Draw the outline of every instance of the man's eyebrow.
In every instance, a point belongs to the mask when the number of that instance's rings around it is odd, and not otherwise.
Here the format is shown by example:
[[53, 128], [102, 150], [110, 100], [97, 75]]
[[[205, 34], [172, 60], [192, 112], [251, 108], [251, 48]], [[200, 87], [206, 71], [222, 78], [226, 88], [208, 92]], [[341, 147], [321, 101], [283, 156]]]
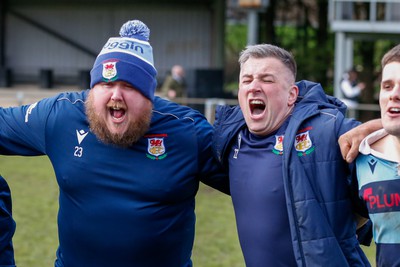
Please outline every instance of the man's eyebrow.
[[381, 83], [382, 84], [392, 83], [392, 80], [390, 79], [385, 79], [387, 80], [382, 80]]

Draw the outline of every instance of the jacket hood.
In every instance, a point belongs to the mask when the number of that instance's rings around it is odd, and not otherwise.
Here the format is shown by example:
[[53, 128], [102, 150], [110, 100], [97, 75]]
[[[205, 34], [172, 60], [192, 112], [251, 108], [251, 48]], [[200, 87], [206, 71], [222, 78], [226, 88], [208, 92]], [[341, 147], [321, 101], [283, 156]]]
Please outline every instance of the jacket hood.
[[308, 105], [312, 103], [318, 105], [318, 109], [331, 108], [339, 109], [339, 111], [345, 115], [347, 107], [344, 103], [335, 97], [328, 95], [326, 95], [324, 90], [320, 84], [305, 80], [303, 80], [296, 83], [299, 89], [299, 93], [298, 97], [296, 101], [296, 105]]

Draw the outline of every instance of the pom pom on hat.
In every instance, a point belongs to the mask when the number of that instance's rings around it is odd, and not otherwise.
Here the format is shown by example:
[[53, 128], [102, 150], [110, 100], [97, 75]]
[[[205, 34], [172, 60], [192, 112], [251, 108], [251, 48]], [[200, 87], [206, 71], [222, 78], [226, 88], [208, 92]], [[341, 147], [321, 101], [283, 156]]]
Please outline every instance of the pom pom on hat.
[[91, 71], [91, 82], [90, 87], [93, 88], [97, 83], [102, 82], [124, 81], [129, 83], [136, 89], [141, 92], [144, 96], [153, 101], [155, 89], [157, 84], [156, 78], [157, 72], [154, 66], [152, 48], [149, 42], [150, 32], [149, 28], [142, 22], [138, 20], [131, 20], [122, 25], [120, 32], [120, 37], [113, 37], [109, 39], [97, 57]]
[[148, 27], [142, 22], [138, 20], [131, 20], [133, 21], [129, 21], [122, 25], [122, 26], [119, 33], [121, 37], [136, 38], [145, 41], [149, 42], [150, 32], [150, 31]]

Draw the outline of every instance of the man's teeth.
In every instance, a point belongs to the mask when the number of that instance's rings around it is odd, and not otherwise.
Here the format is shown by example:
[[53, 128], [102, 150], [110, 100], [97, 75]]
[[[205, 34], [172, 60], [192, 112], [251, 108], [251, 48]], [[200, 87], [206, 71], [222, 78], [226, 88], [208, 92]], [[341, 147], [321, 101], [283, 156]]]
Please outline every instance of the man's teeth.
[[400, 112], [400, 108], [392, 108], [391, 107], [390, 112], [396, 112], [396, 113]]
[[264, 104], [263, 101], [259, 100], [251, 100], [250, 103], [255, 105], [260, 104], [260, 105]]

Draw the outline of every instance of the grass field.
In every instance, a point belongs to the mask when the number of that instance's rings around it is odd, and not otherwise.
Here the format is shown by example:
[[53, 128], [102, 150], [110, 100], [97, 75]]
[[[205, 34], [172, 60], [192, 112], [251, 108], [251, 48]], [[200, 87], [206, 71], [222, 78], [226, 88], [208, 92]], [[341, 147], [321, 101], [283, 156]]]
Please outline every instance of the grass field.
[[[14, 237], [15, 259], [18, 267], [47, 267], [54, 266], [55, 254], [58, 242], [56, 220], [58, 204], [58, 187], [50, 163], [46, 157], [8, 157], [0, 156], [0, 173], [8, 182], [12, 191], [13, 205], [13, 214], [17, 224], [17, 230]], [[196, 236], [192, 259], [195, 267], [245, 267], [236, 234], [236, 227], [230, 198], [216, 191], [205, 186], [201, 186], [196, 201], [197, 224], [196, 229]], [[374, 247], [364, 248], [372, 264], [374, 257]]]

